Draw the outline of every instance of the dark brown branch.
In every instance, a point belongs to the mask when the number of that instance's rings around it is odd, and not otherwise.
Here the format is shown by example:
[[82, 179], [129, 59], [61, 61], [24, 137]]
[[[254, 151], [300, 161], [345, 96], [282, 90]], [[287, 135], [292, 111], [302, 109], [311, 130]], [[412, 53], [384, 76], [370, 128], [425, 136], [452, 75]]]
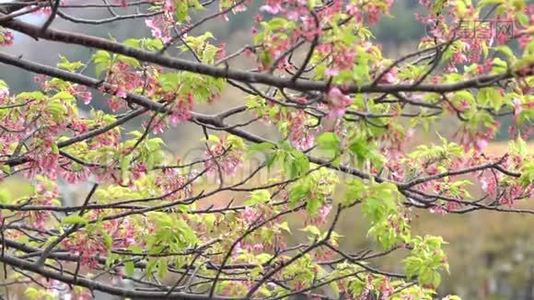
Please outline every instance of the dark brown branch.
[[[135, 58], [139, 60], [156, 64], [173, 69], [185, 71], [221, 78], [231, 79], [237, 81], [251, 83], [260, 83], [279, 88], [287, 88], [302, 91], [329, 91], [329, 82], [310, 81], [301, 79], [294, 81], [290, 78], [281, 78], [265, 73], [261, 73], [238, 70], [227, 68], [220, 68], [210, 65], [173, 58], [134, 48], [101, 38], [83, 34], [51, 29], [41, 33], [39, 26], [16, 20], [0, 22], [2, 26], [21, 32], [35, 38], [40, 38], [48, 40], [73, 44], [105, 50]], [[522, 77], [534, 74], [534, 63], [525, 68], [524, 72], [517, 73], [517, 71], [510, 70], [504, 73], [495, 75], [484, 75], [456, 83], [439, 85], [431, 84], [422, 84], [418, 85], [408, 84], [388, 84], [375, 86], [369, 85], [358, 86], [353, 84], [342, 89], [346, 93], [381, 93], [404, 92], [425, 92], [446, 93], [471, 88], [479, 88], [492, 85], [496, 82], [516, 76]]]
[[[70, 275], [66, 273], [52, 270], [44, 267], [39, 267], [30, 261], [24, 260], [10, 255], [6, 255], [0, 258], [0, 261], [13, 267], [20, 268], [24, 270], [39, 274], [47, 278], [54, 279], [69, 284], [85, 287], [91, 290], [98, 290], [113, 295], [124, 297], [136, 298], [167, 299], [171, 298], [178, 299], [206, 299], [206, 295], [184, 293], [180, 292], [174, 292], [169, 295], [166, 291], [144, 291], [118, 287], [114, 285], [108, 285], [101, 282], [88, 279], [84, 277]], [[237, 299], [235, 298], [218, 297], [216, 296], [211, 299]]]
[[[41, 64], [29, 61], [6, 54], [0, 53], [0, 62], [8, 64], [37, 73], [59, 78], [72, 82], [95, 88], [102, 86], [108, 89], [112, 88], [107, 83], [103, 83], [93, 78], [79, 74], [73, 73]], [[201, 124], [210, 125], [216, 129], [222, 130], [245, 139], [250, 142], [257, 143], [268, 143], [275, 144], [277, 143], [238, 128], [227, 127], [220, 116], [212, 116], [192, 112], [192, 120]], [[307, 155], [310, 162], [320, 165], [362, 178], [367, 179], [374, 177], [372, 175], [350, 167], [344, 166], [336, 166], [325, 160]], [[167, 110], [164, 105], [139, 95], [128, 93], [125, 100], [137, 104], [153, 111], [162, 112], [166, 112]], [[25, 157], [15, 157], [6, 162], [10, 166], [18, 165], [26, 162]], [[374, 175], [376, 182], [382, 182], [386, 180]]]

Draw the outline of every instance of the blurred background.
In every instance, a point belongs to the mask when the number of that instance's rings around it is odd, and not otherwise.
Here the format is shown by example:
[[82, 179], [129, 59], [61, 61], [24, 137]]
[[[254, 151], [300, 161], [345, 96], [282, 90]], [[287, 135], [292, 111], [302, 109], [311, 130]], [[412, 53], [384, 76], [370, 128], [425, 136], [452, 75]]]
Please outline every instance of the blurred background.
[[[483, 212], [477, 212], [461, 215], [439, 215], [420, 210], [414, 212], [415, 216], [413, 226], [417, 233], [442, 235], [449, 244], [446, 249], [451, 267], [451, 275], [444, 275], [444, 281], [440, 289], [442, 296], [451, 293], [460, 295], [464, 299], [511, 299], [534, 300], [534, 215], [529, 215]], [[425, 30], [415, 19], [414, 14], [419, 5], [417, 0], [398, 0], [394, 6], [390, 17], [384, 17], [380, 23], [373, 28], [376, 38], [383, 46], [384, 56], [394, 58], [415, 50], [419, 39], [425, 34]], [[71, 60], [88, 61], [92, 50], [80, 47], [43, 41], [36, 42], [32, 39], [15, 33], [15, 46], [2, 48], [2, 50], [37, 62], [54, 65], [58, 62], [60, 53]], [[216, 43], [225, 42], [228, 54], [251, 42], [251, 30], [258, 1], [253, 1], [253, 6], [248, 11], [231, 17], [229, 23], [220, 18], [206, 24], [192, 33], [196, 34], [211, 31], [217, 39]], [[141, 38], [150, 34], [143, 22], [139, 20], [125, 20], [120, 22], [101, 25], [88, 25], [68, 23], [58, 18], [52, 27], [109, 38], [109, 33], [119, 41], [129, 38]], [[164, 133], [168, 151], [186, 160], [192, 160], [201, 156], [203, 152], [200, 147], [201, 131], [195, 126], [182, 124]], [[341, 221], [339, 232], [344, 236], [341, 244], [344, 249], [355, 251], [375, 247], [366, 239], [367, 223], [359, 218], [346, 218]], [[0, 63], [0, 78], [8, 83], [12, 94], [37, 88], [30, 73]], [[426, 133], [418, 133], [412, 144], [430, 143], [436, 140], [437, 132], [444, 136], [452, 136], [458, 124], [456, 119], [446, 119]], [[195, 109], [202, 112], [218, 111], [241, 104], [244, 96], [240, 91], [228, 88], [222, 98], [210, 106], [200, 106]], [[506, 153], [509, 119], [504, 119], [496, 142], [489, 145], [487, 152], [491, 154]], [[62, 183], [63, 203], [72, 203], [85, 194], [83, 185], [72, 186]], [[109, 16], [107, 11], [86, 9], [82, 11], [65, 9], [67, 13], [87, 19], [96, 19]], [[24, 193], [25, 185], [20, 185], [22, 179], [13, 178], [3, 183], [1, 188], [8, 189], [16, 195]], [[87, 111], [92, 108], [107, 110], [104, 101], [95, 94], [90, 106], [80, 103], [80, 110]], [[394, 256], [379, 262], [387, 270], [398, 271], [400, 256]], [[276, 133], [253, 126], [247, 129], [276, 140]], [[243, 59], [232, 63], [234, 67], [247, 68], [252, 66], [252, 62]], [[46, 16], [33, 16], [22, 18], [33, 23], [43, 23]], [[219, 195], [215, 202], [230, 199], [234, 195]], [[117, 9], [121, 14], [136, 13], [132, 10]], [[127, 126], [131, 128], [141, 125], [139, 120]], [[85, 74], [94, 77], [94, 71], [91, 67]], [[474, 196], [481, 191], [475, 186], [471, 192]], [[534, 145], [529, 141], [529, 152], [533, 153]], [[354, 215], [361, 216], [355, 208]]]

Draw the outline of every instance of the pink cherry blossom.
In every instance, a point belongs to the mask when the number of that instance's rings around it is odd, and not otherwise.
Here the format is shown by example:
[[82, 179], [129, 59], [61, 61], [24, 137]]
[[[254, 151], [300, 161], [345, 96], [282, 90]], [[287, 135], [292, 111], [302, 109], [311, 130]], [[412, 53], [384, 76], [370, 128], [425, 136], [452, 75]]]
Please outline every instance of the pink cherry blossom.
[[352, 99], [348, 96], [342, 93], [340, 89], [336, 87], [332, 87], [329, 92], [327, 98], [329, 110], [328, 116], [332, 118], [338, 118], [342, 116], [345, 112], [348, 106], [352, 103]]
[[306, 115], [303, 111], [299, 111], [291, 115], [291, 120], [289, 132], [289, 139], [294, 147], [300, 150], [305, 150], [310, 149], [314, 145], [315, 137], [316, 130], [308, 128], [305, 123], [306, 119]]
[[87, 105], [91, 102], [92, 98], [92, 94], [85, 85], [80, 85], [76, 84], [72, 86], [70, 90], [71, 94], [72, 94], [78, 97], [82, 100], [85, 105]]
[[170, 120], [171, 125], [175, 126], [180, 123], [187, 121], [191, 118], [192, 114], [191, 114], [193, 107], [193, 98], [192, 94], [188, 94], [190, 95], [185, 99], [180, 99], [176, 100], [177, 102], [175, 106], [172, 110], [172, 112], [169, 118]]
[[241, 215], [242, 219], [248, 224], [251, 224], [259, 220], [260, 215], [258, 211], [252, 207], [248, 206], [242, 211]]
[[0, 46], [10, 46], [13, 44], [14, 36], [12, 32], [8, 31], [0, 31]]
[[243, 150], [233, 147], [225, 136], [219, 138], [218, 142], [209, 146], [209, 148], [205, 150], [204, 155], [205, 159], [204, 166], [208, 171], [208, 175], [219, 177], [220, 173], [223, 175], [235, 175], [236, 172], [242, 164], [243, 158]]
[[0, 87], [0, 103], [5, 103], [10, 94], [9, 92], [9, 88], [6, 86], [2, 87]]
[[277, 14], [283, 11], [282, 5], [282, 1], [278, 0], [266, 0], [266, 4], [260, 7], [260, 10], [272, 14]]
[[516, 117], [521, 113], [523, 109], [522, 108], [522, 104], [520, 100], [521, 99], [516, 98], [511, 102], [513, 103], [514, 111], [514, 116], [516, 116]]
[[146, 26], [150, 28], [153, 37], [160, 39], [165, 43], [169, 42], [172, 38], [170, 29], [174, 22], [174, 20], [169, 15], [165, 14], [161, 14], [147, 19], [145, 21]]

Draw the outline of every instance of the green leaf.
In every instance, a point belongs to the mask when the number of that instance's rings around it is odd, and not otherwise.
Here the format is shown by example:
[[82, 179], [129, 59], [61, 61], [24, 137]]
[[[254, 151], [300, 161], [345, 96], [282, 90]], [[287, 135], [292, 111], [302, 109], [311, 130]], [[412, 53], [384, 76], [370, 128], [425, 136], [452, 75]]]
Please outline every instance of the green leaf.
[[291, 148], [287, 150], [283, 149], [278, 151], [277, 155], [277, 159], [282, 160], [283, 167], [285, 174], [291, 178], [293, 178], [301, 176], [308, 172], [310, 165], [309, 161], [305, 154], [295, 149]]
[[339, 147], [340, 145], [340, 141], [338, 137], [335, 133], [331, 132], [326, 132], [319, 135], [316, 139], [316, 143], [319, 149], [328, 151], [334, 154], [333, 155], [333, 156], [337, 156], [340, 151]]
[[439, 237], [427, 235], [424, 237], [415, 237], [411, 242], [413, 248], [412, 249], [409, 256], [403, 260], [405, 267], [405, 271], [408, 278], [417, 278], [420, 284], [427, 285], [437, 288], [441, 282], [440, 270], [448, 270], [448, 266], [444, 252], [441, 248], [444, 243], [443, 239]]
[[274, 256], [268, 253], [261, 253], [257, 255], [256, 256], [255, 258], [260, 265], [269, 262], [273, 257]]
[[259, 294], [263, 295], [263, 296], [268, 298], [271, 297], [272, 293], [271, 292], [268, 288], [263, 285], [258, 291]]
[[72, 103], [75, 99], [75, 97], [70, 93], [66, 91], [60, 91], [54, 95], [51, 99], [54, 100], [59, 100], [63, 102]]
[[347, 206], [351, 205], [357, 201], [361, 201], [363, 197], [366, 190], [366, 186], [364, 182], [360, 179], [354, 179], [349, 181], [346, 185], [347, 189], [345, 193], [345, 195], [341, 203]]
[[208, 141], [216, 144], [220, 143], [221, 141], [219, 137], [215, 135], [208, 135]]
[[163, 73], [158, 76], [158, 80], [160, 85], [161, 85], [163, 91], [167, 92], [176, 91], [180, 82], [180, 77], [178, 73], [176, 72], [170, 72], [168, 73]]
[[269, 191], [267, 190], [256, 190], [258, 191], [254, 191], [251, 193], [251, 197], [247, 200], [245, 202], [246, 205], [254, 205], [258, 204], [267, 203], [271, 199], [271, 195]]
[[163, 47], [164, 46], [161, 40], [157, 39], [147, 39], [143, 40], [145, 48], [146, 48], [151, 51], [160, 51]]
[[318, 197], [311, 197], [307, 199], [306, 204], [306, 209], [309, 214], [310, 212], [310, 215], [315, 215], [323, 205], [323, 199], [322, 199]]
[[289, 193], [289, 203], [293, 205], [295, 205], [296, 204], [308, 194], [310, 190], [310, 186], [305, 182], [300, 182], [297, 184], [293, 185]]
[[134, 275], [135, 270], [135, 266], [134, 262], [129, 260], [124, 263], [124, 267], [125, 269], [126, 275], [130, 276], [130, 277]]
[[123, 42], [124, 45], [134, 48], [140, 48], [141, 46], [141, 41], [140, 39], [136, 39], [132, 38], [124, 41]]
[[0, 204], [10, 204], [11, 196], [9, 190], [2, 188], [0, 190]]
[[289, 226], [288, 222], [284, 221], [284, 222], [278, 224], [277, 227], [284, 231], [288, 233], [291, 233], [291, 230]]
[[62, 224], [65, 225], [86, 224], [88, 224], [88, 220], [84, 217], [77, 214], [73, 214], [63, 218], [62, 220]]
[[95, 64], [95, 71], [97, 76], [101, 76], [99, 75], [105, 70], [109, 68], [111, 64], [111, 56], [108, 52], [101, 50], [99, 50], [95, 52], [96, 53], [92, 56], [92, 60]]
[[138, 60], [134, 58], [127, 56], [122, 55], [118, 55], [117, 58], [117, 60], [126, 64], [133, 68], [137, 68], [141, 67], [141, 66]]
[[121, 179], [123, 184], [128, 184], [129, 182], [129, 174], [130, 164], [133, 158], [134, 157], [130, 154], [131, 155], [126, 155], [121, 157], [120, 161]]
[[455, 104], [459, 105], [463, 102], [465, 101], [466, 102], [469, 104], [473, 104], [475, 99], [474, 98], [474, 97], [470, 92], [466, 90], [462, 90], [455, 93], [452, 98]]
[[60, 99], [51, 99], [48, 103], [46, 110], [55, 121], [59, 121], [66, 115], [67, 111], [66, 107], [65, 107]]
[[86, 65], [79, 61], [71, 62], [65, 57], [61, 55], [60, 56], [60, 61], [57, 66], [58, 66], [58, 68], [66, 70], [72, 72], [74, 72], [80, 69]]
[[376, 143], [368, 140], [364, 135], [359, 135], [352, 138], [349, 143], [349, 150], [354, 154], [358, 164], [361, 166], [366, 160], [368, 160], [377, 167], [381, 167], [385, 159], [380, 153], [377, 148]]
[[524, 12], [520, 11], [517, 11], [515, 15], [516, 18], [520, 24], [521, 25], [527, 27], [529, 25], [530, 19]]
[[486, 87], [488, 88], [484, 88], [480, 89], [477, 96], [479, 104], [486, 106], [490, 106], [492, 108], [496, 111], [498, 111], [502, 106], [504, 102], [504, 99], [500, 91], [496, 88], [490, 87]]
[[436, 0], [432, 5], [431, 9], [432, 9], [433, 14], [438, 15], [440, 14], [444, 7], [447, 2], [447, 0]]
[[104, 231], [101, 232], [104, 243], [107, 249], [111, 249], [111, 248], [113, 244], [113, 240], [110, 234]]
[[152, 275], [154, 268], [156, 268], [158, 260], [153, 259], [149, 259], [146, 264], [145, 270], [145, 274], [151, 276], [153, 276]]
[[37, 100], [37, 101], [45, 99], [45, 95], [40, 91], [36, 91], [32, 92], [25, 92], [19, 93], [16, 97], [17, 100]]
[[42, 297], [42, 292], [39, 290], [33, 287], [29, 287], [24, 291], [24, 295], [28, 297], [28, 299], [33, 300], [34, 300], [38, 299]]
[[263, 143], [253, 144], [248, 147], [248, 151], [251, 155], [252, 154], [259, 152], [266, 152], [270, 150], [273, 150], [275, 146], [272, 143], [264, 142]]
[[497, 47], [496, 46], [495, 51], [503, 53], [510, 62], [514, 62], [517, 60], [511, 49], [506, 45], [501, 45]]
[[302, 231], [310, 234], [314, 237], [312, 238], [318, 238], [321, 234], [321, 232], [317, 226], [311, 225], [309, 225], [304, 228], [300, 230]]
[[527, 162], [522, 166], [521, 171], [521, 175], [519, 179], [520, 184], [525, 187], [526, 187], [530, 186], [534, 184], [534, 161], [532, 160], [528, 162]]
[[499, 73], [503, 73], [507, 71], [508, 67], [508, 63], [500, 58], [498, 57], [497, 57], [493, 59], [492, 64], [493, 65], [492, 72]]
[[158, 276], [160, 278], [165, 278], [165, 277], [168, 272], [168, 266], [166, 260], [162, 259], [160, 259], [157, 264]]

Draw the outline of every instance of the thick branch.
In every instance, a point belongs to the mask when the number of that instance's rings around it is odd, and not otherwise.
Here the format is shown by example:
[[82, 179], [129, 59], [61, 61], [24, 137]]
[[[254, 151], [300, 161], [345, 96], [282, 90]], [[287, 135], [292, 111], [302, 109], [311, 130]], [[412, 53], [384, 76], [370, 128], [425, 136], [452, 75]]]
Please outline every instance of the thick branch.
[[[0, 261], [14, 267], [39, 274], [47, 278], [58, 280], [65, 283], [85, 287], [91, 290], [98, 290], [113, 295], [125, 297], [145, 298], [154, 299], [206, 299], [206, 295], [191, 294], [176, 292], [169, 294], [165, 291], [144, 291], [118, 287], [112, 285], [108, 285], [98, 281], [92, 280], [82, 277], [69, 275], [64, 272], [62, 273], [45, 268], [36, 266], [34, 263], [9, 255], [0, 256]], [[212, 299], [229, 299], [231, 298], [219, 297], [212, 297]]]
[[[0, 53], [0, 62], [15, 66], [33, 72], [58, 78], [90, 87], [95, 88], [102, 86], [105, 88], [111, 87], [107, 84], [87, 76], [66, 71], [56, 68], [15, 57], [7, 54]], [[277, 144], [274, 142], [238, 128], [228, 127], [224, 124], [223, 119], [220, 115], [213, 115], [213, 116], [192, 112], [192, 121], [202, 124], [211, 125], [213, 129], [222, 130], [254, 143], [266, 143]], [[374, 176], [356, 169], [344, 166], [335, 166], [326, 160], [307, 155], [310, 162], [320, 165], [362, 178], [368, 179]], [[167, 112], [167, 108], [162, 104], [139, 95], [128, 93], [125, 100], [139, 105], [149, 110], [161, 112]], [[22, 164], [27, 161], [22, 157], [10, 159], [7, 164], [11, 166]], [[376, 182], [383, 182], [385, 179], [375, 176]]]
[[[220, 68], [210, 65], [170, 57], [147, 51], [126, 46], [122, 44], [101, 38], [80, 33], [73, 33], [61, 30], [49, 29], [42, 33], [41, 27], [17, 20], [7, 20], [0, 23], [3, 26], [37, 38], [100, 49], [135, 58], [139, 60], [178, 70], [189, 71], [195, 73], [249, 83], [258, 83], [280, 88], [287, 88], [302, 91], [327, 91], [330, 87], [328, 82], [276, 77], [270, 74], [245, 71], [226, 68]], [[378, 93], [411, 92], [419, 91], [424, 92], [446, 93], [471, 88], [478, 88], [495, 84], [495, 82], [511, 78], [515, 76], [526, 76], [534, 74], [534, 64], [527, 66], [527, 71], [520, 74], [510, 71], [496, 75], [485, 75], [468, 80], [450, 84], [437, 85], [433, 84], [400, 84], [374, 85], [370, 84], [361, 86], [351, 85], [344, 88], [345, 93]]]

